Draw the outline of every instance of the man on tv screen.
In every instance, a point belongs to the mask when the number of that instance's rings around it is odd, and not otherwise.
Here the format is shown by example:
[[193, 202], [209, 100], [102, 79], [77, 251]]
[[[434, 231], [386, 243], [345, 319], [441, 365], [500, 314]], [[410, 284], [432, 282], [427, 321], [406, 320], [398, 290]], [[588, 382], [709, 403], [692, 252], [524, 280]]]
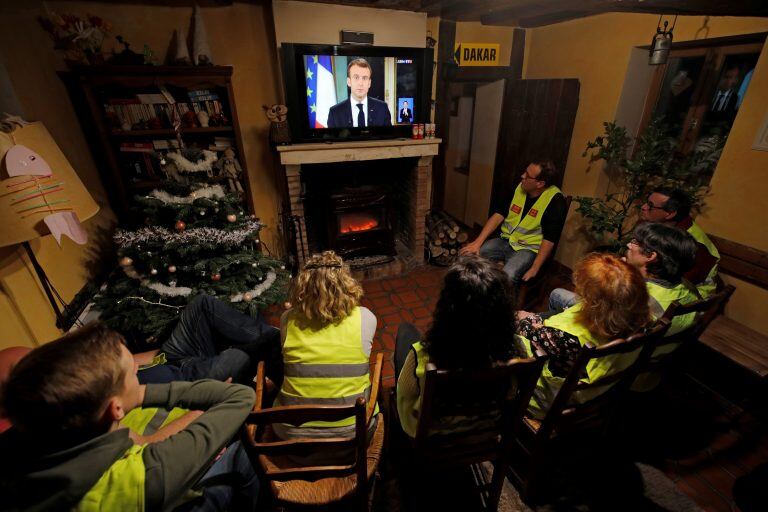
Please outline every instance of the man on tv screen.
[[350, 88], [350, 98], [342, 101], [330, 108], [328, 119], [328, 128], [383, 126], [391, 126], [391, 116], [387, 104], [383, 101], [368, 96], [368, 92], [371, 86], [372, 70], [370, 65], [365, 59], [358, 58], [351, 61], [347, 67], [347, 84]]
[[408, 101], [404, 101], [402, 105], [403, 105], [400, 111], [400, 121], [403, 123], [411, 123], [412, 112], [409, 106]]

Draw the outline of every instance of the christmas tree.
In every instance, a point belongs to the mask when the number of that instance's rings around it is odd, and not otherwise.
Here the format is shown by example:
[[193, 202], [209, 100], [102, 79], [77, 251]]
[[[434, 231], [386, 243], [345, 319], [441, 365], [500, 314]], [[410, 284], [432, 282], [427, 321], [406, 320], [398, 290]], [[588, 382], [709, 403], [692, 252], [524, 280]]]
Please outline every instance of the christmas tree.
[[259, 231], [264, 225], [244, 208], [241, 185], [223, 172], [216, 173], [217, 156], [208, 150], [184, 149], [162, 155], [161, 162], [168, 177], [161, 188], [136, 198], [137, 208], [144, 216], [146, 226], [135, 230], [118, 230], [114, 235], [120, 267], [94, 301], [106, 324], [127, 337], [134, 350], [150, 348], [166, 338], [175, 325], [179, 314], [190, 300], [200, 294], [212, 295], [253, 316], [266, 306], [284, 301], [289, 274], [282, 262], [263, 256], [259, 250]]

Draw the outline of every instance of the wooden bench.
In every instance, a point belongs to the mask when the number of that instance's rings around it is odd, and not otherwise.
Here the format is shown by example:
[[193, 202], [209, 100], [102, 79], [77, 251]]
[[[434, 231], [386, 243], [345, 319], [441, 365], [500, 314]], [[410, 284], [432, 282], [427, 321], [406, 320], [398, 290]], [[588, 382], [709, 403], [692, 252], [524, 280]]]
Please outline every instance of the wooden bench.
[[706, 346], [756, 375], [761, 379], [765, 379], [768, 374], [768, 337], [738, 322], [723, 316], [718, 316], [710, 324], [699, 339]]
[[[718, 315], [698, 339], [706, 346], [762, 379], [768, 377], [768, 336], [754, 330], [734, 320]], [[768, 252], [712, 235], [708, 235], [721, 253], [719, 272], [747, 281], [764, 289], [768, 289]]]

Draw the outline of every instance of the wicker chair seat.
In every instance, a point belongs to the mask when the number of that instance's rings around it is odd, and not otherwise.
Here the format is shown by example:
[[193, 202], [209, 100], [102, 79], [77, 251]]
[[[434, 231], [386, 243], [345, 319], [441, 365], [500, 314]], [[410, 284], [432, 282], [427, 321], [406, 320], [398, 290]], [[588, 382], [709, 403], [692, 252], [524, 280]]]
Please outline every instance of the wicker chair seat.
[[[274, 499], [281, 503], [308, 506], [320, 506], [339, 502], [352, 497], [356, 487], [356, 476], [354, 473], [347, 476], [332, 478], [325, 478], [313, 481], [295, 479], [286, 481], [270, 480], [271, 491]], [[377, 418], [377, 425], [369, 444], [367, 451], [367, 473], [369, 480], [373, 475], [379, 463], [383, 449], [384, 437], [384, 419], [380, 412]], [[259, 463], [266, 472], [283, 469], [302, 467], [287, 456], [268, 456], [263, 454], [258, 456]]]

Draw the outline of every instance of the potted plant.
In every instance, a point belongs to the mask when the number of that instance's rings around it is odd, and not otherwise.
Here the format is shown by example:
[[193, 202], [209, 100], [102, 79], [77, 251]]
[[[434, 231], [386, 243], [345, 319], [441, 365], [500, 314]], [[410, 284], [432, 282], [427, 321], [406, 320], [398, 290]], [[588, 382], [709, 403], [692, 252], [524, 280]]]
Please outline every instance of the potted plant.
[[65, 59], [69, 65], [92, 64], [100, 64], [104, 62], [102, 47], [104, 40], [112, 29], [111, 24], [98, 16], [92, 15], [81, 16], [67, 13], [61, 15], [51, 12], [44, 16], [40, 16], [38, 19], [43, 29], [47, 31], [54, 42], [54, 48], [64, 51]]
[[604, 171], [608, 173], [614, 192], [607, 193], [604, 197], [579, 196], [574, 199], [578, 205], [577, 210], [586, 220], [585, 229], [595, 246], [605, 250], [617, 252], [626, 244], [637, 223], [639, 210], [652, 190], [660, 186], [681, 188], [689, 194], [695, 209], [701, 210], [704, 198], [709, 190], [708, 182], [716, 165], [725, 142], [724, 137], [714, 136], [701, 140], [691, 154], [683, 155], [677, 152], [678, 140], [669, 135], [665, 126], [661, 120], [655, 118], [636, 140], [629, 136], [625, 128], [613, 122], [604, 122], [604, 134], [587, 143], [583, 156], [591, 153], [590, 162], [605, 160]]

